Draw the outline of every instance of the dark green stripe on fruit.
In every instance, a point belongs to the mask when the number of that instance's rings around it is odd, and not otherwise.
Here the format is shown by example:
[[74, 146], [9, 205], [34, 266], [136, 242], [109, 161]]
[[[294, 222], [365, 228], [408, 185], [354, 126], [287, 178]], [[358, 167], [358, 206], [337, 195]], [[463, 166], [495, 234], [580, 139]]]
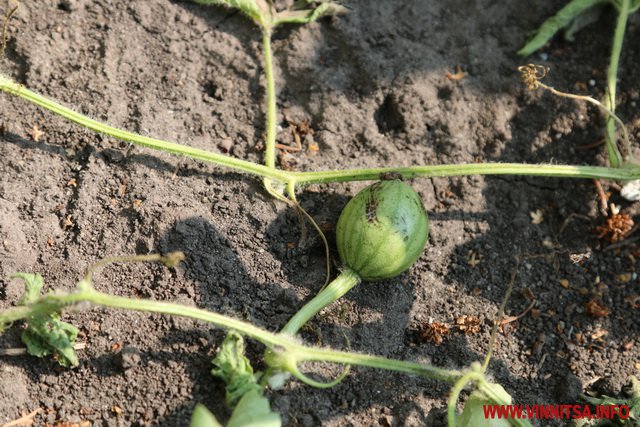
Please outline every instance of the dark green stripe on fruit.
[[359, 192], [346, 206], [338, 222], [336, 236], [339, 254], [343, 263], [361, 276], [365, 280], [380, 280], [396, 276], [411, 266], [421, 254], [428, 236], [428, 218], [419, 195], [407, 184], [399, 180], [389, 180], [375, 183]]

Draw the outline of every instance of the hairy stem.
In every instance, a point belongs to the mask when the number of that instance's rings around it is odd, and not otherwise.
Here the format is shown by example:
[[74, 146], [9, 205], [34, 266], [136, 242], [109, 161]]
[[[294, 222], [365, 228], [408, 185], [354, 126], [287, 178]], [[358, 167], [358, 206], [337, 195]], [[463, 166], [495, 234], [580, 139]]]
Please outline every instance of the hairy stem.
[[309, 347], [301, 344], [288, 334], [276, 334], [265, 330], [246, 322], [215, 313], [193, 307], [172, 303], [142, 299], [135, 299], [111, 295], [99, 292], [90, 287], [87, 282], [81, 283], [77, 291], [67, 294], [50, 294], [42, 297], [30, 304], [11, 308], [0, 312], [0, 333], [4, 325], [39, 314], [49, 314], [85, 302], [91, 303], [97, 306], [181, 316], [208, 322], [227, 329], [233, 329], [246, 336], [255, 339], [272, 348], [279, 348], [288, 353], [290, 358], [298, 363], [309, 361], [319, 361], [376, 368], [417, 375], [454, 383], [462, 374], [458, 371], [442, 369], [418, 363], [389, 359], [381, 357], [349, 352], [337, 351], [329, 349]]
[[335, 279], [325, 287], [311, 300], [302, 307], [288, 322], [280, 333], [294, 335], [314, 316], [321, 310], [344, 295], [361, 281], [359, 275], [350, 269], [345, 267], [345, 270]]
[[247, 161], [175, 143], [147, 137], [115, 128], [84, 116], [48, 98], [31, 91], [0, 74], [0, 90], [24, 99], [91, 130], [134, 144], [187, 157], [273, 180], [284, 185], [291, 183], [298, 185], [369, 180], [378, 180], [383, 173], [400, 173], [404, 178], [457, 176], [470, 175], [518, 175], [572, 178], [627, 180], [640, 179], [640, 166], [628, 165], [624, 168], [613, 168], [590, 166], [498, 163], [439, 165], [431, 166], [395, 167], [307, 172], [288, 172]]
[[263, 50], [265, 65], [266, 88], [267, 102], [266, 131], [265, 158], [265, 165], [270, 168], [275, 168], [275, 156], [277, 108], [276, 103], [275, 82], [273, 68], [273, 58], [271, 46], [271, 36], [272, 30], [268, 27], [263, 27]]
[[48, 98], [31, 91], [0, 74], [0, 90], [10, 93], [44, 108], [54, 113], [93, 131], [107, 135], [119, 140], [154, 149], [228, 167], [237, 170], [264, 177], [269, 177], [277, 180], [286, 182], [289, 178], [288, 174], [262, 165], [224, 155], [190, 147], [184, 145], [147, 137], [113, 127], [87, 117]]
[[441, 369], [429, 365], [412, 362], [403, 361], [399, 361], [378, 356], [347, 352], [329, 350], [320, 348], [308, 347], [297, 345], [295, 351], [299, 354], [298, 361], [307, 361], [330, 362], [349, 365], [356, 365], [405, 373], [429, 378], [451, 383], [455, 381], [463, 375], [460, 371]]
[[[629, 14], [630, 0], [623, 0], [618, 12], [618, 17], [613, 42], [607, 76], [607, 91], [605, 95], [605, 105], [608, 110], [615, 113], [616, 105], [616, 88], [619, 63], [626, 26]], [[616, 129], [616, 124], [609, 115], [606, 121], [606, 136], [608, 156], [612, 167], [618, 167], [623, 164], [623, 160], [617, 147], [617, 141], [615, 133]], [[625, 141], [625, 155], [629, 155], [631, 149], [628, 145], [628, 141]]]
[[[275, 82], [273, 68], [273, 56], [271, 46], [272, 27], [268, 25], [262, 25], [263, 37], [263, 52], [265, 64], [266, 92], [267, 107], [266, 120], [265, 162], [266, 167], [273, 170], [276, 170], [275, 164], [277, 108], [276, 99]], [[263, 178], [263, 184], [267, 192], [276, 199], [289, 203], [288, 199], [283, 195], [284, 190], [282, 186], [275, 185], [270, 178]]]
[[381, 174], [390, 173], [397, 173], [406, 179], [421, 177], [439, 177], [473, 175], [513, 175], [570, 178], [595, 178], [619, 180], [630, 180], [640, 178], [640, 167], [630, 165], [625, 168], [612, 168], [592, 166], [529, 164], [501, 163], [474, 163], [470, 164], [433, 165], [392, 168], [351, 169], [336, 171], [300, 172], [289, 172], [297, 184], [302, 185], [336, 182], [344, 182], [368, 180], [379, 180]]

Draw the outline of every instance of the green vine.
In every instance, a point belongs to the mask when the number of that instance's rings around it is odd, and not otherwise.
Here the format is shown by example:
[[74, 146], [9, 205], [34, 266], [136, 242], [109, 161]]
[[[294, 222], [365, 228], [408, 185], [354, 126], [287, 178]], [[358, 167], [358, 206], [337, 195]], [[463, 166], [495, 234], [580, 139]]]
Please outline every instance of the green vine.
[[89, 129], [129, 143], [166, 152], [217, 165], [264, 178], [269, 178], [284, 185], [289, 184], [296, 186], [325, 183], [377, 180], [384, 174], [395, 173], [405, 178], [461, 176], [468, 175], [514, 175], [570, 178], [627, 180], [640, 179], [640, 166], [630, 163], [622, 168], [614, 168], [593, 166], [536, 164], [499, 163], [434, 165], [335, 170], [308, 172], [284, 171], [225, 155], [148, 137], [116, 128], [87, 117], [46, 97], [36, 93], [15, 82], [6, 76], [0, 75], [0, 90], [23, 99]]
[[[41, 296], [37, 295], [44, 284], [41, 276], [19, 272], [13, 277], [25, 280], [26, 290], [20, 305], [0, 312], [0, 334], [8, 326], [20, 320], [28, 322], [26, 332], [39, 331], [39, 341], [66, 357], [65, 362], [77, 360], [73, 349], [76, 335], [67, 336], [69, 324], [59, 321], [61, 313], [66, 310], [73, 310], [88, 303], [94, 306], [179, 316], [206, 322], [231, 331], [223, 345], [226, 353], [216, 356], [214, 374], [223, 377], [228, 384], [227, 399], [233, 404], [240, 400], [233, 415], [258, 416], [257, 410], [244, 408], [242, 400], [251, 400], [254, 404], [269, 405], [260, 394], [261, 387], [251, 379], [252, 371], [248, 361], [243, 355], [242, 339], [237, 334], [257, 340], [266, 346], [265, 361], [270, 371], [288, 374], [311, 386], [323, 388], [330, 387], [340, 382], [347, 373], [350, 366], [357, 366], [381, 369], [433, 379], [454, 384], [449, 401], [448, 417], [451, 426], [455, 426], [455, 404], [460, 393], [470, 381], [475, 383], [476, 389], [485, 397], [488, 404], [506, 405], [510, 403], [510, 396], [498, 385], [488, 382], [479, 361], [466, 370], [450, 370], [419, 363], [386, 358], [378, 356], [307, 346], [301, 343], [289, 332], [273, 333], [249, 323], [227, 316], [193, 307], [168, 302], [122, 297], [99, 292], [91, 286], [91, 277], [98, 268], [114, 262], [139, 262], [160, 261], [171, 269], [185, 257], [181, 252], [164, 255], [151, 255], [109, 258], [94, 264], [73, 291], [65, 293], [50, 293]], [[304, 362], [324, 362], [346, 365], [347, 369], [335, 380], [329, 383], [321, 383], [310, 378], [300, 370]], [[207, 421], [200, 425], [213, 426], [210, 420], [216, 418], [201, 406], [194, 414], [194, 420], [203, 417], [202, 411], [206, 411]], [[33, 323], [33, 319], [54, 320], [45, 330]], [[512, 420], [516, 426], [532, 427], [527, 420]], [[266, 411], [263, 415], [272, 419], [279, 419], [275, 413]], [[61, 342], [52, 340], [62, 335], [66, 338]], [[48, 353], [34, 353], [41, 356]]]

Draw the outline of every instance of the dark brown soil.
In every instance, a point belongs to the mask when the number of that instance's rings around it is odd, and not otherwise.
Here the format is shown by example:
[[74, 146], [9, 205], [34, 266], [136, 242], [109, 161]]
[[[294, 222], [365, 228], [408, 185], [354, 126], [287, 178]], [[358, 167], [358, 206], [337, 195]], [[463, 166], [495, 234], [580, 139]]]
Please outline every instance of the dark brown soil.
[[[592, 181], [473, 176], [416, 180], [413, 184], [430, 212], [431, 232], [427, 250], [414, 267], [395, 280], [361, 285], [313, 321], [304, 338], [344, 349], [346, 336], [354, 350], [459, 369], [485, 356], [492, 320], [515, 266], [515, 255], [529, 256], [521, 265], [508, 313], [517, 316], [535, 299], [535, 307], [501, 334], [490, 372], [519, 403], [575, 403], [583, 390], [616, 395], [629, 376], [640, 372], [637, 265], [638, 248], [634, 243], [609, 251], [593, 230], [603, 222]], [[176, 301], [235, 316], [275, 331], [322, 285], [324, 259], [321, 241], [312, 235], [299, 247], [300, 228], [294, 212], [267, 196], [258, 179], [125, 144], [87, 131], [23, 101], [2, 94], [0, 104], [0, 309], [14, 305], [22, 292], [22, 284], [8, 277], [17, 271], [43, 274], [49, 289], [71, 289], [89, 265], [106, 256], [184, 250], [188, 259], [173, 272], [155, 264], [106, 267], [95, 279], [97, 289], [119, 295]], [[605, 164], [601, 147], [581, 149], [603, 138], [600, 112], [582, 104], [524, 90], [515, 68], [525, 61], [514, 54], [529, 33], [565, 1], [352, 1], [349, 16], [277, 31], [274, 42], [280, 118], [309, 119], [319, 152], [294, 153], [290, 161], [297, 170], [488, 161]], [[261, 162], [260, 142], [265, 124], [260, 32], [239, 13], [184, 1], [64, 0], [57, 2], [23, 2], [10, 27], [4, 70], [28, 87], [116, 127]], [[210, 375], [210, 361], [224, 332], [190, 320], [129, 312], [90, 309], [64, 316], [81, 329], [80, 367], [67, 371], [51, 360], [25, 356], [0, 358], [0, 424], [42, 407], [35, 424], [90, 421], [93, 425], [186, 425], [195, 403], [202, 402], [224, 419], [224, 385]], [[330, 390], [318, 390], [296, 383], [268, 395], [287, 425], [443, 425], [448, 385], [375, 370], [354, 369], [343, 383]], [[615, 15], [610, 11], [570, 43], [558, 38], [540, 55], [527, 59], [551, 67], [550, 84], [566, 90], [602, 96]], [[343, 206], [364, 184], [309, 186], [300, 196], [303, 205], [319, 223], [334, 225]], [[628, 42], [625, 47], [620, 72], [619, 110], [637, 141], [640, 44]], [[420, 340], [420, 329], [430, 322], [454, 322], [463, 315], [480, 318], [479, 333], [454, 332], [439, 346]], [[21, 347], [16, 326], [0, 337], [2, 348]], [[595, 298], [611, 312], [606, 318], [589, 315], [586, 304]], [[626, 40], [640, 39], [639, 17], [632, 17]], [[636, 205], [624, 203], [612, 189], [614, 202], [636, 218]], [[260, 367], [261, 345], [249, 343], [251, 359]], [[446, 78], [459, 64], [467, 74], [459, 82]], [[532, 211], [544, 214], [542, 223], [532, 224]], [[34, 127], [45, 133], [33, 140]]]

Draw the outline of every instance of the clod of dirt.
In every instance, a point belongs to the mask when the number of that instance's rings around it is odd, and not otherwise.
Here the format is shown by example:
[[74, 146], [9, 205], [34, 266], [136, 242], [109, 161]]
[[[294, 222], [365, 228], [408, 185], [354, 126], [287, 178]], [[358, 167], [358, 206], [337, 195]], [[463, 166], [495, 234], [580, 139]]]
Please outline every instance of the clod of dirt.
[[73, 12], [79, 9], [82, 5], [83, 1], [81, 0], [62, 0], [58, 2], [58, 9], [62, 10], [66, 12]]
[[105, 157], [108, 162], [113, 163], [118, 163], [122, 162], [125, 158], [125, 157], [124, 153], [120, 150], [113, 149], [109, 148], [107, 148], [100, 153]]
[[555, 397], [558, 402], [576, 402], [583, 389], [581, 381], [574, 375], [570, 373], [568, 373], [563, 380], [558, 382], [555, 391]]
[[116, 359], [116, 363], [125, 370], [127, 370], [136, 366], [140, 363], [141, 359], [141, 352], [137, 348], [130, 346], [125, 346], [122, 350], [118, 355]]

